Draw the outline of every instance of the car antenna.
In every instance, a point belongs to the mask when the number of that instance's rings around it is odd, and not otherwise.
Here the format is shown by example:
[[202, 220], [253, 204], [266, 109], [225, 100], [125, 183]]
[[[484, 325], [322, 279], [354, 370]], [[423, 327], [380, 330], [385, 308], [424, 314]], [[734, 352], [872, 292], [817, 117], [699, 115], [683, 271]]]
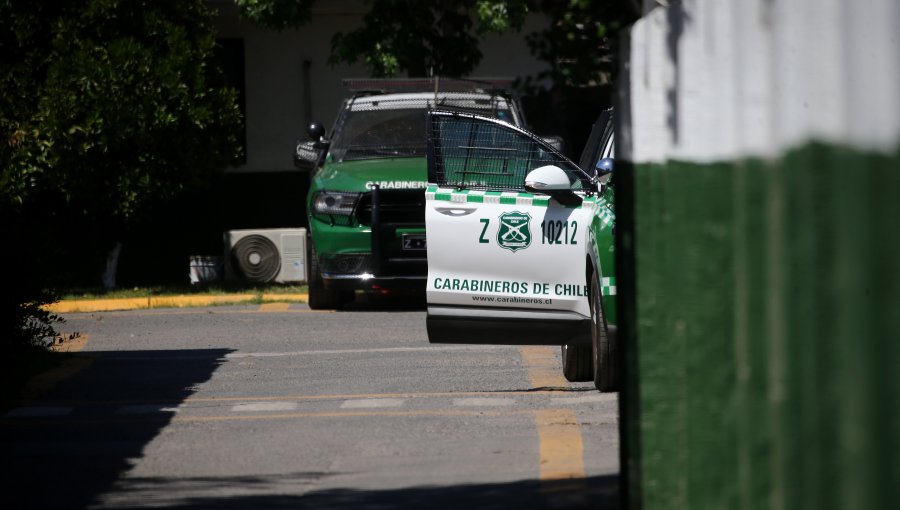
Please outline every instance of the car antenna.
[[438, 105], [438, 101], [439, 81], [440, 79], [439, 74], [438, 76], [434, 76], [434, 104], [436, 108]]

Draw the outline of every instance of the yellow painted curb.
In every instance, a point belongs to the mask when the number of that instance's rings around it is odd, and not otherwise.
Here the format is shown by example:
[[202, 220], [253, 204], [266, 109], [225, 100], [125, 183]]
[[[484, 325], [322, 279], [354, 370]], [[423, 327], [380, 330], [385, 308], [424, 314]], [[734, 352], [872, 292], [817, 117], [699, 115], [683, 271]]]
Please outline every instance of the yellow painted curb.
[[150, 304], [147, 308], [173, 308], [190, 307], [207, 306], [221, 304], [229, 304], [256, 300], [257, 294], [235, 294], [233, 295], [193, 296], [178, 296], [156, 297], [149, 298]]
[[197, 307], [248, 302], [255, 301], [261, 298], [265, 302], [305, 302], [309, 299], [307, 294], [246, 294], [229, 294], [227, 295], [203, 295], [155, 296], [140, 298], [78, 300], [65, 300], [45, 306], [45, 309], [53, 313], [117, 311], [156, 308], [172, 308]]
[[149, 306], [147, 298], [130, 298], [126, 299], [110, 299], [88, 300], [70, 300], [57, 302], [43, 307], [53, 313], [89, 312], [94, 311], [129, 310], [133, 309], [146, 308]]

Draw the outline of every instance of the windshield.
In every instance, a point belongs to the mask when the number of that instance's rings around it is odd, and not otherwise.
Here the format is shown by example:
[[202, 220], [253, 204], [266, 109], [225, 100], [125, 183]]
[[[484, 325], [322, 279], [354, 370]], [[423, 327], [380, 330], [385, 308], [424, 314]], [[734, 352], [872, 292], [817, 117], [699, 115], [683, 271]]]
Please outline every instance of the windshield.
[[[387, 107], [367, 106], [345, 110], [340, 124], [337, 128], [330, 149], [330, 153], [335, 161], [340, 161], [392, 157], [424, 157], [426, 153], [426, 112], [434, 102], [410, 102], [408, 109], [397, 104]], [[506, 105], [494, 100], [476, 104], [466, 105], [451, 101], [438, 100], [438, 108], [447, 110], [468, 111], [509, 121], [513, 117]]]
[[341, 128], [336, 134], [331, 147], [331, 154], [336, 161], [360, 159], [390, 157], [409, 157], [425, 155], [425, 110], [421, 108], [405, 109], [354, 111], [347, 111]]

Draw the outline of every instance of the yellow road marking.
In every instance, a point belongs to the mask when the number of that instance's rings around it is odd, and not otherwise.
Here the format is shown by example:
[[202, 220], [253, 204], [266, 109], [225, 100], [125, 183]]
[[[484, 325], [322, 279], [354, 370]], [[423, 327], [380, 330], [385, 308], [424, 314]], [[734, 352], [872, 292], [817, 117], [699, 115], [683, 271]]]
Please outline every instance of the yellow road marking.
[[262, 301], [283, 301], [304, 302], [304, 303], [308, 301], [308, 294], [303, 293], [303, 294], [298, 293], [290, 294], [279, 294], [266, 293], [262, 294]]
[[290, 303], [286, 302], [273, 302], [261, 304], [258, 310], [260, 312], [277, 312], [286, 311], [290, 308]]
[[60, 382], [73, 376], [88, 367], [94, 362], [94, 358], [88, 357], [80, 356], [65, 361], [61, 365], [46, 372], [40, 374], [31, 379], [22, 390], [21, 395], [22, 400], [27, 401], [36, 399], [41, 395], [47, 392], [54, 386]]
[[516, 411], [455, 410], [417, 410], [415, 411], [351, 411], [337, 412], [333, 411], [317, 412], [304, 412], [273, 414], [236, 415], [190, 416], [174, 416], [171, 421], [178, 422], [230, 421], [267, 420], [277, 420], [311, 418], [375, 417], [438, 417], [461, 416], [506, 416], [526, 414], [530, 412], [524, 410]]
[[[575, 414], [571, 409], [536, 410], [534, 416], [539, 438], [540, 472], [539, 479], [543, 482], [570, 480], [572, 483], [545, 485], [542, 490], [555, 493], [564, 492], [579, 496], [584, 490], [585, 476], [583, 454], [583, 440], [579, 423]], [[568, 383], [561, 374], [561, 364], [555, 355], [554, 348], [545, 346], [535, 347], [528, 346], [519, 349], [523, 362], [527, 366], [530, 380], [534, 388], [568, 387]]]
[[561, 374], [561, 366], [555, 355], [554, 348], [546, 346], [529, 346], [527, 347], [520, 347], [519, 351], [524, 363], [528, 369], [529, 378], [534, 388], [563, 387], [567, 387], [567, 382]]
[[[442, 392], [398, 393], [352, 394], [304, 395], [262, 396], [206, 397], [188, 397], [180, 401], [183, 404], [246, 401], [264, 402], [269, 401], [301, 401], [346, 400], [396, 398], [470, 397], [497, 396], [509, 397], [513, 395], [518, 396], [530, 395], [539, 396], [559, 395], [553, 391], [510, 390], [508, 391]], [[158, 398], [134, 400], [125, 399], [119, 400], [86, 400], [44, 401], [48, 405], [92, 405], [97, 406], [108, 405], [169, 404], [179, 401], [177, 399]]]
[[583, 458], [583, 440], [578, 421], [573, 410], [569, 409], [535, 410], [535, 420], [538, 429], [540, 446], [540, 480], [581, 479], [585, 477]]
[[481, 410], [428, 410], [406, 411], [364, 411], [276, 413], [245, 415], [239, 414], [199, 416], [186, 416], [169, 413], [159, 413], [142, 417], [125, 418], [115, 417], [81, 418], [60, 420], [61, 418], [33, 420], [26, 419], [6, 420], [0, 420], [0, 426], [19, 426], [54, 425], [62, 423], [69, 425], [77, 424], [135, 423], [158, 422], [163, 420], [173, 422], [253, 421], [328, 418], [405, 417], [449, 417], [453, 416], [478, 417], [493, 417], [523, 415], [530, 414], [531, 410], [512, 410], [496, 411], [480, 409]]
[[267, 396], [253, 397], [249, 396], [239, 397], [188, 397], [184, 402], [251, 401], [265, 401], [294, 400], [298, 401], [311, 400], [351, 400], [397, 398], [422, 398], [445, 397], [486, 396], [507, 396], [524, 394], [537, 395], [550, 395], [556, 393], [548, 391], [499, 391], [493, 392], [489, 391], [467, 392], [420, 392], [398, 393], [354, 394], [306, 395]]
[[[337, 312], [334, 310], [322, 310], [300, 309], [286, 309], [278, 311], [282, 313], [294, 313], [317, 314], [330, 314]], [[208, 312], [215, 314], [248, 314], [259, 313], [259, 310], [226, 310], [222, 311]]]
[[[58, 366], [37, 375], [30, 379], [23, 388], [20, 396], [23, 401], [27, 401], [36, 399], [47, 392], [58, 383], [73, 376], [88, 367], [94, 362], [94, 358], [81, 355], [66, 360]], [[89, 339], [88, 335], [78, 335], [74, 339], [54, 345], [53, 350], [60, 352], [79, 352], [83, 350]]]
[[85, 334], [77, 334], [72, 338], [66, 338], [67, 334], [61, 334], [51, 348], [54, 352], [64, 352], [73, 353], [82, 351], [88, 342], [89, 336]]

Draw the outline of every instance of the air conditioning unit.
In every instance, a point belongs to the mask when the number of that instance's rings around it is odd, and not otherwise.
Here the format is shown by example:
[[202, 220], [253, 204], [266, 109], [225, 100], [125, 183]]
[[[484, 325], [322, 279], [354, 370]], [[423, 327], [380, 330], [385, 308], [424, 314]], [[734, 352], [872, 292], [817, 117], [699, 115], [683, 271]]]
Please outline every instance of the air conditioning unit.
[[226, 231], [224, 237], [226, 278], [262, 283], [269, 282], [307, 282], [307, 265], [306, 261], [307, 245], [307, 232], [305, 228], [294, 228], [292, 229], [251, 229]]

